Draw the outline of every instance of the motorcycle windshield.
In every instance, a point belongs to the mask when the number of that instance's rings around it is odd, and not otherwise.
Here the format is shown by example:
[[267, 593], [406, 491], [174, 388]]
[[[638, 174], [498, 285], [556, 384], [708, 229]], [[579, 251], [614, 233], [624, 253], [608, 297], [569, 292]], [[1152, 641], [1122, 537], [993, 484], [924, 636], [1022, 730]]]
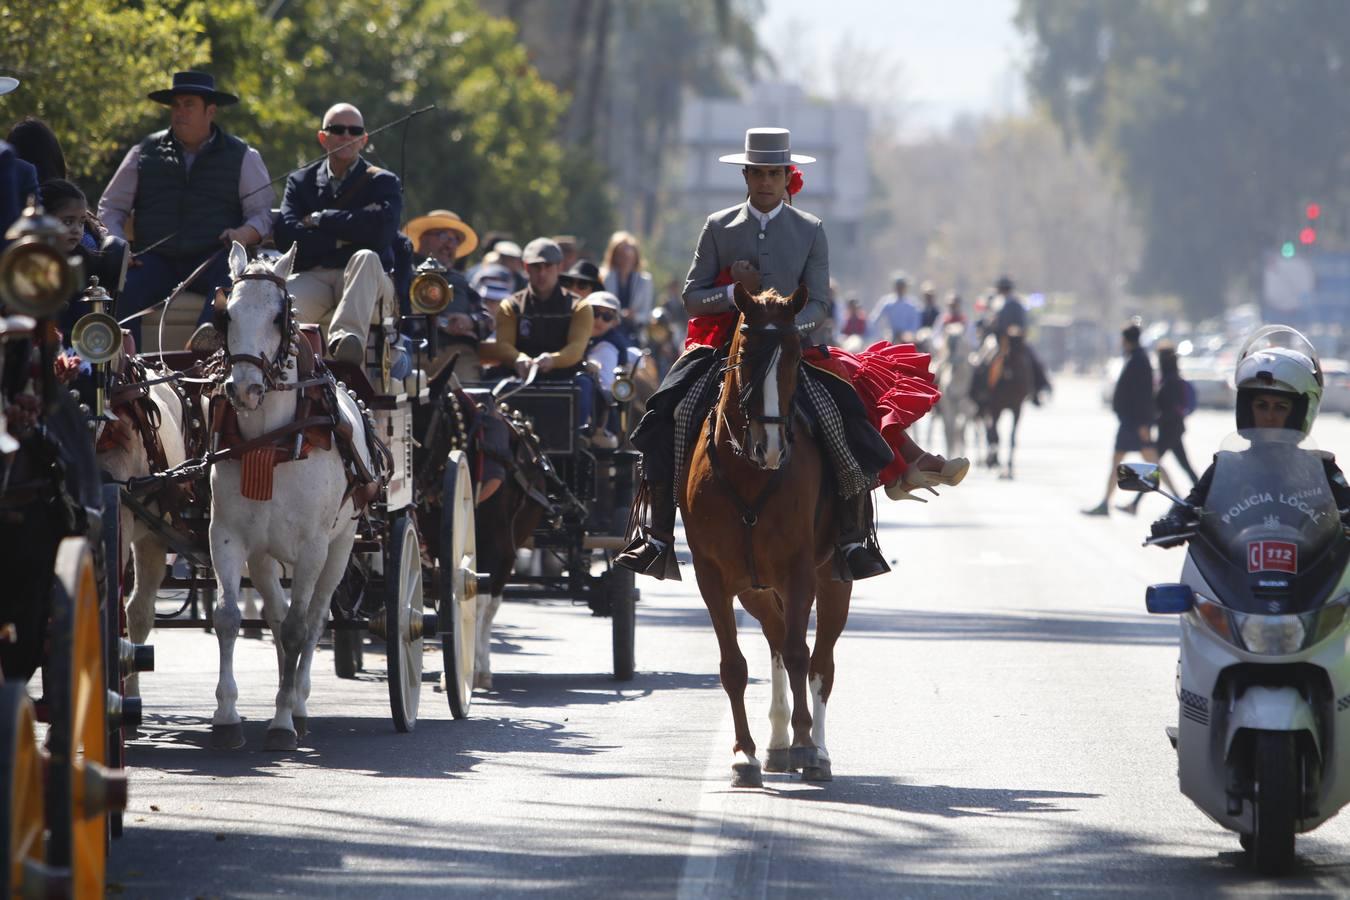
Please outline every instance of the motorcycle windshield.
[[1207, 581], [1221, 596], [1213, 598], [1240, 612], [1270, 615], [1306, 612], [1329, 602], [1350, 554], [1326, 472], [1325, 457], [1317, 452], [1308, 436], [1293, 430], [1251, 429], [1226, 438], [1215, 460], [1215, 470], [1199, 529], [1201, 540], [1193, 544], [1193, 557]]

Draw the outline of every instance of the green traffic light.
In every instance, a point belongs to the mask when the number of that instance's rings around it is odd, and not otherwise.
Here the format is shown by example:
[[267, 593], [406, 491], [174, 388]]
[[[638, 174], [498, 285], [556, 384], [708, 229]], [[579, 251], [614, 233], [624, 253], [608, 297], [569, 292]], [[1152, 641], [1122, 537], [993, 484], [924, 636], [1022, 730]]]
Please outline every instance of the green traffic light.
[[1295, 246], [1293, 242], [1286, 241], [1281, 248], [1281, 254], [1284, 259], [1292, 259], [1295, 255]]

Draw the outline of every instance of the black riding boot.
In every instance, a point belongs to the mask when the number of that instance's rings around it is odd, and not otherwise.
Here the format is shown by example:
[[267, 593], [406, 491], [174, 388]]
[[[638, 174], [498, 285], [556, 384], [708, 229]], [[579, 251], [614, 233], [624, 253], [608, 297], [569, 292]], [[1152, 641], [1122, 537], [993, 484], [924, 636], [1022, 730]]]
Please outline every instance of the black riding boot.
[[662, 580], [668, 579], [678, 581], [682, 580], [675, 554], [674, 529], [676, 511], [673, 492], [669, 483], [645, 486], [647, 504], [647, 522], [640, 524], [641, 533], [614, 559], [616, 565]]
[[888, 573], [890, 569], [875, 542], [872, 525], [872, 508], [870, 492], [864, 491], [851, 498], [837, 500], [837, 520], [839, 532], [834, 555], [836, 577], [842, 581], [860, 580]]

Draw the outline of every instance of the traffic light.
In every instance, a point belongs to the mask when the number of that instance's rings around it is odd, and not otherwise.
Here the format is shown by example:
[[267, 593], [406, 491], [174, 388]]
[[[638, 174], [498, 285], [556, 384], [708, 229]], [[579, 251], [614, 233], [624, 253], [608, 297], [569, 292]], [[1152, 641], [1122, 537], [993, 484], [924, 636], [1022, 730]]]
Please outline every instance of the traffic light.
[[1281, 256], [1286, 259], [1292, 259], [1295, 255], [1295, 247], [1294, 243], [1290, 241], [1283, 242], [1281, 249]]
[[1306, 246], [1311, 245], [1317, 240], [1317, 234], [1315, 229], [1310, 226], [1306, 226], [1299, 232], [1299, 242]]
[[1305, 211], [1307, 219], [1311, 221], [1317, 220], [1320, 216], [1321, 209], [1319, 204], [1315, 203], [1309, 203], [1306, 207]]

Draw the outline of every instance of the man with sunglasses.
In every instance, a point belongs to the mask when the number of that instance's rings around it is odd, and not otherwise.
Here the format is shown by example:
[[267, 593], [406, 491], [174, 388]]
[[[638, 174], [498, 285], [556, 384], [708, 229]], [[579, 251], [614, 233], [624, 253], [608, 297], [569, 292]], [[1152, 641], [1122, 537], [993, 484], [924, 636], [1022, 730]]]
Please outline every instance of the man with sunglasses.
[[[149, 99], [170, 108], [170, 128], [151, 134], [128, 152], [99, 199], [98, 216], [112, 235], [126, 240], [129, 231], [134, 255], [118, 305], [119, 317], [145, 309], [166, 298], [176, 285], [204, 266], [188, 289], [209, 298], [216, 287], [229, 283], [226, 249], [233, 240], [250, 247], [270, 234], [273, 196], [270, 177], [259, 153], [215, 124], [217, 109], [238, 103], [237, 96], [216, 89], [213, 76], [203, 72], [175, 73], [171, 87], [149, 93]], [[213, 308], [205, 301], [198, 322], [208, 322]], [[141, 318], [127, 326], [139, 342]]]
[[395, 266], [394, 245], [402, 218], [403, 197], [399, 177], [372, 165], [360, 155], [368, 140], [361, 112], [351, 104], [339, 103], [326, 111], [317, 138], [327, 157], [293, 173], [287, 180], [280, 215], [275, 231], [278, 248], [285, 250], [295, 243], [298, 247], [294, 271], [288, 283], [301, 322], [319, 322], [330, 319], [327, 331], [328, 356], [352, 364], [363, 364], [371, 321], [397, 313], [395, 286], [388, 273]]

